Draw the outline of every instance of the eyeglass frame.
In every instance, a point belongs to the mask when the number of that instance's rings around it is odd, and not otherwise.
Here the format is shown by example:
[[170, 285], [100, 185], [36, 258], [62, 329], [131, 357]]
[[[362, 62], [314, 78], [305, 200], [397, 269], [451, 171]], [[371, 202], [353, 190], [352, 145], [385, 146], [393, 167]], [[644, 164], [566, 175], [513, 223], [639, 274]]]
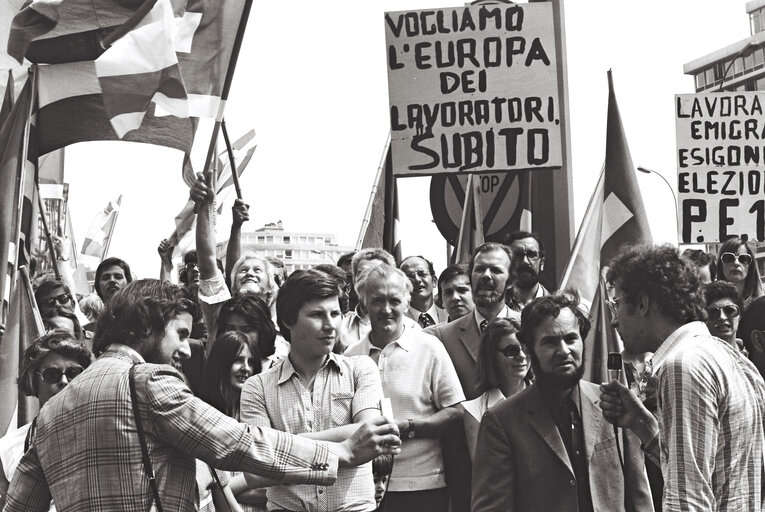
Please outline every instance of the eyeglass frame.
[[[73, 297], [69, 292], [65, 292], [54, 297], [49, 297], [41, 301], [44, 305], [53, 307], [57, 303], [62, 306], [70, 305], [73, 301]], [[64, 303], [60, 300], [63, 296]]]
[[[46, 384], [55, 384], [61, 382], [61, 377], [65, 375], [70, 382], [84, 371], [83, 367], [79, 365], [74, 365], [67, 367], [63, 372], [60, 368], [50, 367], [39, 370], [36, 372]], [[55, 372], [58, 376], [57, 378], [53, 377], [46, 377], [46, 373], [50, 374], [51, 372]]]
[[[740, 308], [735, 304], [728, 304], [722, 307], [716, 306], [705, 308], [707, 313], [709, 321], [715, 321], [721, 319], [721, 313], [725, 312], [727, 318], [734, 318], [738, 317], [741, 313]], [[735, 311], [735, 314], [729, 314], [725, 309], [730, 309]], [[714, 315], [710, 312], [715, 311], [717, 312]]]
[[541, 251], [533, 250], [512, 250], [511, 248], [511, 253], [513, 258], [517, 258], [521, 260], [527, 258], [531, 262], [535, 262], [539, 261], [542, 257]]
[[[751, 265], [753, 259], [751, 255], [747, 253], [740, 254], [736, 254], [731, 252], [726, 252], [720, 255], [720, 261], [725, 264], [732, 264], [736, 261], [743, 265], [747, 266]], [[732, 259], [729, 261], [725, 261], [729, 255]], [[742, 258], [748, 260], [747, 262], [742, 261]]]

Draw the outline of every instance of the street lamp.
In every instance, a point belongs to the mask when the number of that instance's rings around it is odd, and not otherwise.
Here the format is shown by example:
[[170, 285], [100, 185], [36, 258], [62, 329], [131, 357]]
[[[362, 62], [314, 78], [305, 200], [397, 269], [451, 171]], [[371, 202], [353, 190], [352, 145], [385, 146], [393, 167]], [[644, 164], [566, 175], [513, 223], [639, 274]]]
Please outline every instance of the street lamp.
[[654, 174], [660, 177], [665, 183], [670, 190], [674, 201], [675, 207], [676, 223], [677, 219], [678, 205], [677, 198], [674, 190], [671, 185], [662, 174], [656, 171], [639, 166], [638, 165], [637, 170], [646, 174]]

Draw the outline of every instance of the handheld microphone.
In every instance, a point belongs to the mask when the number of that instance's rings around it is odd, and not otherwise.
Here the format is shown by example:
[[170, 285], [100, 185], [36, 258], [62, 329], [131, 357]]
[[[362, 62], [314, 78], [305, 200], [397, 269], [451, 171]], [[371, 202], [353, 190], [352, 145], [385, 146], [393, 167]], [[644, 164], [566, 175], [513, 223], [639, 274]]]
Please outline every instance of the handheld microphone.
[[623, 367], [622, 358], [621, 353], [617, 352], [610, 352], [608, 355], [607, 362], [608, 380], [610, 382], [614, 380], [620, 381]]

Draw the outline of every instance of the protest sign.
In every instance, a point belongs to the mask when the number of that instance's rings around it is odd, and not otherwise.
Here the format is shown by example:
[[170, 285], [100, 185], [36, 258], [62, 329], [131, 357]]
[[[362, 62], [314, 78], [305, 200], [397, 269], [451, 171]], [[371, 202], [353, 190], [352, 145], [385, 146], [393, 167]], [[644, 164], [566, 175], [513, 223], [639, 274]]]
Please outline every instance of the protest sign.
[[518, 5], [495, 5], [385, 13], [393, 166], [394, 175], [427, 175], [451, 172], [505, 170], [560, 167], [562, 161], [556, 44], [552, 5], [548, 2]]
[[743, 236], [760, 241], [765, 240], [765, 116], [763, 112], [765, 93], [751, 92], [724, 92], [720, 93], [676, 95], [675, 104], [677, 144], [679, 231], [681, 241], [685, 243], [705, 243], [720, 242], [732, 236]]

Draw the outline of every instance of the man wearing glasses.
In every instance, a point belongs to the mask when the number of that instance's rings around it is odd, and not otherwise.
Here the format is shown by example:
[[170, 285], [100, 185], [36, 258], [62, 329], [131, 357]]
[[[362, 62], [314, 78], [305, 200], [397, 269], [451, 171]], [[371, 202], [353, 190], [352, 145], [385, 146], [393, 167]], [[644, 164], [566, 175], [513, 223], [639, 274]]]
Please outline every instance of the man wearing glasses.
[[539, 282], [539, 277], [544, 268], [544, 250], [541, 241], [535, 234], [525, 231], [517, 231], [507, 235], [505, 242], [510, 248], [512, 254], [511, 273], [512, 285], [508, 288], [505, 299], [508, 306], [514, 311], [520, 313], [527, 304], [536, 298], [548, 295], [549, 291]]
[[631, 430], [640, 438], [644, 452], [656, 464], [660, 463], [664, 484], [662, 508], [665, 512], [682, 511], [751, 512], [763, 510], [765, 423], [765, 383], [753, 364], [730, 344], [712, 336], [703, 321], [703, 302], [698, 274], [692, 266], [681, 258], [676, 248], [666, 246], [638, 246], [626, 250], [611, 264], [607, 278], [614, 286], [614, 297], [609, 302], [614, 313], [611, 324], [619, 331], [628, 353], [654, 353], [647, 366], [657, 388], [657, 417], [653, 416], [630, 390], [616, 380], [602, 386], [600, 407], [608, 421]]
[[42, 282], [35, 291], [35, 297], [40, 313], [43, 318], [53, 315], [59, 307], [73, 313], [75, 308], [75, 303], [72, 295], [68, 288], [60, 281], [51, 279]]
[[703, 292], [706, 305], [707, 318], [705, 322], [711, 334], [727, 342], [732, 346], [740, 350], [744, 349], [743, 340], [736, 338], [743, 309], [743, 302], [734, 284], [724, 281], [717, 281], [704, 286]]

